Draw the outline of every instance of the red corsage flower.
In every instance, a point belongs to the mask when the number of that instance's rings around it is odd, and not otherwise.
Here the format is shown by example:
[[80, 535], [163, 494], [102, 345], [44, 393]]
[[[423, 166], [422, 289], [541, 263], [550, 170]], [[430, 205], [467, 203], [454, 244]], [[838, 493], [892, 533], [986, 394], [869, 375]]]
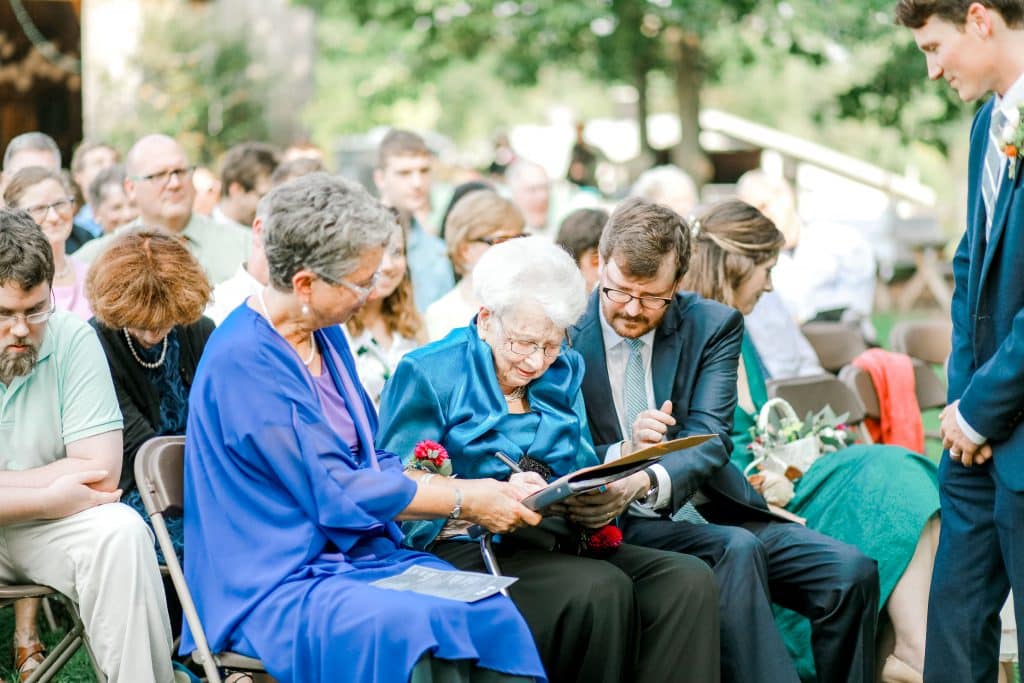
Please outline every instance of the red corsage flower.
[[452, 468], [447, 450], [440, 444], [431, 440], [424, 440], [415, 445], [411, 467], [430, 472], [441, 474], [445, 476], [451, 476]]
[[615, 525], [608, 524], [596, 530], [584, 529], [581, 534], [581, 554], [593, 557], [599, 558], [608, 556], [621, 546], [623, 539], [622, 533]]

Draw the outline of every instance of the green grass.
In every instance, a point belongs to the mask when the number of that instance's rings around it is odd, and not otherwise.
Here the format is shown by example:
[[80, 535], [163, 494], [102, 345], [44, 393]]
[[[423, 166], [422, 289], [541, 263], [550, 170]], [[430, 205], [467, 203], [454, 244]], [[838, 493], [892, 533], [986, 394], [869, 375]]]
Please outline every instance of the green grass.
[[[14, 612], [12, 608], [0, 609], [0, 676], [8, 683], [15, 683], [19, 679], [13, 667], [13, 652]], [[97, 683], [85, 650], [80, 649], [53, 680], [59, 683]], [[48, 650], [60, 641], [69, 625], [69, 621], [63, 607], [55, 601], [51, 601], [59, 629], [58, 631], [49, 631], [42, 618], [40, 623], [41, 637]]]

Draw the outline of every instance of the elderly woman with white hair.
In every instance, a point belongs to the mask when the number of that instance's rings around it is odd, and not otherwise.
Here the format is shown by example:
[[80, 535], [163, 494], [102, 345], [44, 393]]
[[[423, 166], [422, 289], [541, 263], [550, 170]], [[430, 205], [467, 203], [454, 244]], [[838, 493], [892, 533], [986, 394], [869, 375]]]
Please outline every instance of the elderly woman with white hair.
[[[584, 368], [581, 357], [564, 343], [565, 331], [583, 312], [586, 296], [584, 281], [571, 256], [542, 237], [529, 237], [496, 244], [482, 256], [473, 271], [473, 285], [481, 308], [469, 325], [406, 355], [385, 387], [381, 403], [380, 447], [407, 454], [420, 439], [434, 439], [447, 450], [456, 480], [511, 479], [516, 468], [550, 479], [598, 462], [588, 429], [581, 391]], [[651, 487], [643, 471], [613, 489], [622, 493], [597, 518], [589, 519], [571, 535], [539, 533], [504, 535], [494, 544], [500, 570], [519, 579], [508, 591], [532, 630], [550, 679], [560, 681], [719, 681], [717, 595], [709, 568], [690, 556], [627, 545], [599, 550], [586, 540]], [[480, 547], [469, 538], [469, 525], [458, 518], [405, 524], [407, 544], [430, 551], [464, 570], [484, 570]]]
[[[209, 339], [190, 392], [185, 457], [185, 572], [211, 647], [258, 657], [277, 681], [303, 683], [326, 681], [501, 681], [516, 678], [544, 679], [544, 671], [526, 625], [508, 598], [498, 595], [471, 602], [379, 587], [374, 583], [419, 567], [437, 571], [436, 583], [446, 583], [450, 565], [431, 555], [402, 548], [398, 520], [453, 517], [468, 520], [500, 533], [541, 520], [519, 502], [530, 491], [524, 486], [491, 480], [425, 483], [423, 472], [404, 472], [399, 457], [374, 446], [377, 421], [372, 402], [359, 383], [352, 354], [340, 327], [368, 298], [377, 280], [384, 250], [394, 231], [394, 216], [357, 185], [322, 173], [302, 176], [268, 193], [262, 237], [270, 284], [235, 309]], [[195, 648], [195, 635], [185, 627], [182, 652]]]

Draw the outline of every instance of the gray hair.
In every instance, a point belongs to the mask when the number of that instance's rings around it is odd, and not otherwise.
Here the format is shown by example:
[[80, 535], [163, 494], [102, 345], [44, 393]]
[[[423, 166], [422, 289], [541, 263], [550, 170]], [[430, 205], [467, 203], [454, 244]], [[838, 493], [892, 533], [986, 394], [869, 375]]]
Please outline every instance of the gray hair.
[[301, 270], [309, 270], [329, 281], [337, 282], [356, 269], [361, 258], [367, 250], [385, 246], [391, 238], [394, 228], [394, 216], [358, 184], [326, 173], [314, 173], [294, 179], [275, 188], [267, 194], [267, 213], [263, 229], [263, 243], [268, 263], [270, 282], [277, 290], [292, 291], [291, 279]]
[[557, 326], [564, 329], [575, 323], [585, 309], [587, 296], [584, 278], [570, 255], [544, 237], [536, 236], [509, 240], [489, 248], [476, 264], [472, 274], [474, 291], [481, 305], [500, 317], [523, 305], [539, 305], [545, 315]]
[[10, 168], [12, 159], [19, 153], [26, 150], [39, 151], [47, 151], [53, 154], [57, 163], [57, 169], [61, 166], [62, 159], [60, 150], [53, 138], [43, 132], [31, 131], [17, 136], [10, 141], [5, 151], [2, 164], [4, 172]]
[[662, 165], [650, 169], [641, 174], [634, 183], [628, 196], [641, 198], [652, 202], [668, 206], [682, 215], [686, 215], [693, 210], [698, 201], [698, 193], [696, 185], [692, 179], [685, 171], [674, 165]]

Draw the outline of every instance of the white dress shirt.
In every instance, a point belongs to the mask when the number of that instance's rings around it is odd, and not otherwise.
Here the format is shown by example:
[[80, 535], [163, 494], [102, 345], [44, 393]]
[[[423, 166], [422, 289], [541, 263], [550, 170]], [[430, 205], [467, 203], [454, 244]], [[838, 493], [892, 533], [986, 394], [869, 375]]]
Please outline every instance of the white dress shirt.
[[203, 314], [212, 319], [216, 325], [220, 325], [231, 312], [250, 297], [256, 294], [262, 289], [263, 285], [250, 274], [245, 267], [245, 264], [241, 264], [233, 276], [217, 285], [213, 291], [212, 298]]
[[[625, 338], [616, 333], [606, 320], [602, 309], [599, 315], [605, 351], [607, 371], [616, 413], [623, 436], [627, 439], [631, 436], [631, 425], [627, 424], [624, 393], [625, 373], [630, 354], [630, 347]], [[671, 501], [672, 481], [667, 471], [661, 464], [654, 464], [649, 469], [654, 472], [658, 483], [656, 495], [644, 504], [634, 503], [630, 505], [630, 512], [644, 517], [658, 517], [653, 511], [666, 507]], [[641, 351], [645, 380], [645, 390], [648, 407], [654, 407], [655, 403], [651, 366], [655, 329], [640, 337], [644, 343]], [[606, 463], [621, 458], [621, 442], [612, 445], [607, 449], [605, 459]]]

